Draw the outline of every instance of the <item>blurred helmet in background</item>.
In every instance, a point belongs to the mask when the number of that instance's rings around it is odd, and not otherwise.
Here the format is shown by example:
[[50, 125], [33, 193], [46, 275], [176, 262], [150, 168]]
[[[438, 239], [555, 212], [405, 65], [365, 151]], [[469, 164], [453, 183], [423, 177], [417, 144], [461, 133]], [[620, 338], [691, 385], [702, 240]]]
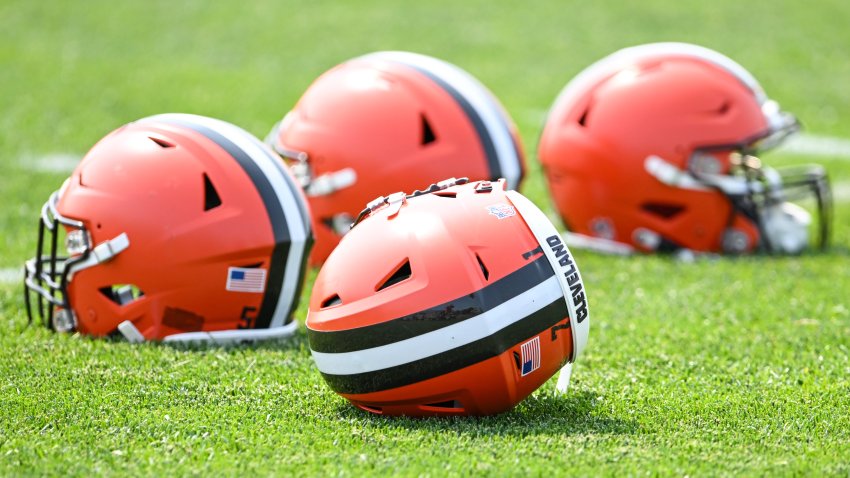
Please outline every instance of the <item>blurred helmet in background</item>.
[[267, 146], [243, 130], [223, 121], [188, 114], [166, 114], [145, 118], [119, 128], [99, 141], [87, 154], [58, 192], [53, 193], [43, 208], [39, 224], [37, 255], [26, 263], [25, 296], [29, 320], [33, 320], [33, 299], [38, 313], [50, 328], [98, 336], [121, 335], [132, 341], [150, 340], [227, 342], [281, 337], [291, 334], [297, 325], [292, 319], [302, 287], [307, 254], [312, 240], [307, 203], [295, 180]]
[[397, 193], [372, 201], [324, 264], [314, 284], [307, 321], [308, 339], [314, 359], [329, 387], [363, 410], [386, 415], [487, 415], [509, 410], [563, 368], [567, 371], [585, 347], [590, 323], [583, 282], [572, 256], [549, 220], [533, 203], [516, 191], [508, 191], [505, 180], [467, 182], [465, 178], [447, 180], [412, 194]]
[[312, 209], [316, 244], [310, 258], [312, 265], [321, 264], [347, 231], [363, 204], [389, 190], [408, 190], [452, 176], [495, 180], [504, 176], [510, 189], [518, 189], [524, 173], [524, 156], [515, 126], [496, 98], [476, 79], [456, 66], [428, 56], [404, 52], [378, 52], [349, 60], [323, 74], [308, 88], [295, 107], [272, 129], [266, 140], [288, 163], [304, 188]]
[[[764, 164], [755, 156], [775, 146], [800, 128], [796, 119], [768, 98], [754, 77], [739, 64], [714, 50], [683, 43], [655, 43], [623, 49], [589, 66], [566, 85], [550, 110], [537, 149], [555, 205], [569, 231], [589, 244], [610, 242], [645, 252], [685, 250], [739, 254], [759, 250], [778, 253], [799, 253], [809, 245], [810, 229], [817, 230], [816, 245], [827, 245], [832, 201], [825, 169], [814, 165], [777, 170]], [[801, 201], [818, 215], [813, 222], [810, 212], [793, 201]]]

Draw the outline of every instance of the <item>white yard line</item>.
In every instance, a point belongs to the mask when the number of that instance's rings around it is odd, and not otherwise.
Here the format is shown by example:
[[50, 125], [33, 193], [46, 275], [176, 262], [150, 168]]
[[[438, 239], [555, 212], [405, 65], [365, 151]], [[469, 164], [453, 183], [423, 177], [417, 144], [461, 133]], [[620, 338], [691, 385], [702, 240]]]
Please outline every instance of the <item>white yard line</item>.
[[[800, 154], [846, 159], [850, 159], [850, 139], [845, 138], [824, 136], [801, 133], [790, 138], [780, 147], [775, 151], [779, 153]], [[76, 154], [64, 153], [52, 153], [39, 156], [25, 156], [20, 159], [20, 163], [28, 170], [43, 172], [61, 172], [70, 173], [79, 163], [82, 157]], [[540, 115], [538, 110], [531, 113], [536, 117]]]
[[52, 153], [41, 156], [25, 156], [20, 159], [20, 162], [24, 168], [34, 171], [40, 172], [65, 173], [71, 173], [81, 160], [81, 156], [73, 154], [63, 153]]
[[0, 268], [0, 284], [22, 283], [23, 279], [23, 266], [19, 267], [9, 268]]
[[831, 184], [833, 200], [835, 202], [850, 202], [850, 182], [843, 181], [841, 182], [834, 182]]
[[786, 141], [777, 151], [781, 153], [790, 153], [846, 159], [850, 159], [850, 139], [836, 137], [820, 136], [803, 133], [793, 136]]

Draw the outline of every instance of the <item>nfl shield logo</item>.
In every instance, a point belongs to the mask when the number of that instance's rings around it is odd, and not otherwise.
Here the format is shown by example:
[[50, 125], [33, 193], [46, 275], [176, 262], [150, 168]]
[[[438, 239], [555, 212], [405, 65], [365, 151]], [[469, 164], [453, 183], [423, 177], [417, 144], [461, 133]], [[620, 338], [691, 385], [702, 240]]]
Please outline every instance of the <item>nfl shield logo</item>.
[[498, 203], [486, 207], [489, 213], [490, 214], [496, 216], [499, 220], [503, 219], [517, 215], [514, 207], [510, 205], [502, 203]]
[[521, 376], [524, 376], [536, 370], [540, 367], [541, 359], [539, 335], [526, 342], [521, 345]]

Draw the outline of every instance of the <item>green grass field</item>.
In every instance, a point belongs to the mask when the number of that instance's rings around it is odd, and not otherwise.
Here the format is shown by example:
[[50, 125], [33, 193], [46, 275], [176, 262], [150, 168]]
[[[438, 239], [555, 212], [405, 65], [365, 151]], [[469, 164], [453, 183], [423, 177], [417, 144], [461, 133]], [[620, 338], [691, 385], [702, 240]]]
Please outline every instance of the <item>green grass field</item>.
[[[834, 247], [828, 252], [789, 258], [720, 259], [684, 263], [661, 257], [615, 258], [574, 250], [585, 279], [593, 324], [586, 354], [576, 366], [568, 396], [555, 397], [553, 380], [512, 411], [497, 417], [417, 420], [377, 417], [358, 411], [326, 387], [312, 362], [303, 328], [292, 341], [255, 347], [187, 349], [91, 340], [26, 326], [20, 284], [10, 272], [34, 252], [38, 208], [70, 172], [62, 155], [80, 156], [107, 132], [128, 121], [162, 112], [199, 113], [231, 121], [262, 137], [321, 72], [350, 57], [377, 50], [400, 49], [429, 54], [457, 64], [479, 78], [500, 98], [520, 128], [531, 170], [523, 191], [546, 211], [552, 211], [534, 151], [547, 108], [566, 81], [590, 63], [621, 47], [650, 41], [685, 40], [717, 49], [744, 64], [785, 108], [797, 114], [810, 134], [850, 138], [850, 8], [845, 0], [793, 1], [494, 2], [490, 1], [380, 2], [206, 1], [82, 2], [5, 0], [0, 3], [0, 269], [5, 270], [0, 283], [0, 476], [33, 475], [270, 475], [357, 476], [548, 475], [850, 475], [850, 158], [775, 152], [764, 157], [769, 165], [819, 161], [829, 169], [836, 191]], [[298, 317], [303, 323], [308, 286]]]

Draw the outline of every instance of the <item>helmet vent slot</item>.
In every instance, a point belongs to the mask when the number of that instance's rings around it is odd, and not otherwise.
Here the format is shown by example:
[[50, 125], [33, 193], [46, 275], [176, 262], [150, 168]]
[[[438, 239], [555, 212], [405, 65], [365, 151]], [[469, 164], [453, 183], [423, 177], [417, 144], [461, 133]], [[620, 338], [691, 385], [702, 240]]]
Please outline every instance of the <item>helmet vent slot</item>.
[[362, 404], [358, 404], [359, 407], [366, 411], [377, 414], [382, 414], [382, 407], [374, 406], [370, 406]]
[[421, 406], [424, 409], [431, 411], [463, 411], [463, 406], [461, 402], [457, 400], [447, 400], [447, 401], [425, 404]]
[[342, 301], [338, 294], [335, 294], [323, 300], [320, 305], [320, 308], [323, 309], [343, 304]]
[[582, 114], [579, 118], [578, 120], [578, 124], [584, 128], [587, 124], [587, 118], [589, 111], [589, 107], [584, 110]]
[[457, 194], [456, 192], [452, 191], [441, 191], [433, 193], [436, 196], [446, 198], [456, 198]]
[[123, 306], [131, 303], [141, 298], [144, 294], [137, 286], [130, 284], [114, 284], [114, 285], [103, 287], [99, 289], [99, 292], [108, 299], [118, 305]]
[[425, 146], [432, 143], [436, 141], [436, 136], [427, 118], [424, 114], [421, 114], [422, 132], [421, 145]]
[[645, 203], [641, 205], [641, 209], [646, 212], [666, 220], [672, 219], [681, 213], [685, 211], [685, 207], [677, 204], [661, 203]]
[[376, 287], [376, 291], [381, 291], [391, 286], [407, 280], [412, 276], [412, 272], [409, 259], [405, 259], [403, 263], [400, 265], [390, 274]]
[[483, 276], [485, 280], [489, 280], [489, 271], [483, 262], [479, 254], [477, 253], [476, 252], [475, 256], [482, 273]]
[[204, 211], [208, 211], [217, 207], [222, 204], [220, 197], [216, 189], [209, 178], [206, 173], [203, 174], [204, 188]]
[[149, 135], [149, 139], [158, 145], [163, 148], [174, 148], [175, 144], [166, 141], [162, 139], [150, 136]]

